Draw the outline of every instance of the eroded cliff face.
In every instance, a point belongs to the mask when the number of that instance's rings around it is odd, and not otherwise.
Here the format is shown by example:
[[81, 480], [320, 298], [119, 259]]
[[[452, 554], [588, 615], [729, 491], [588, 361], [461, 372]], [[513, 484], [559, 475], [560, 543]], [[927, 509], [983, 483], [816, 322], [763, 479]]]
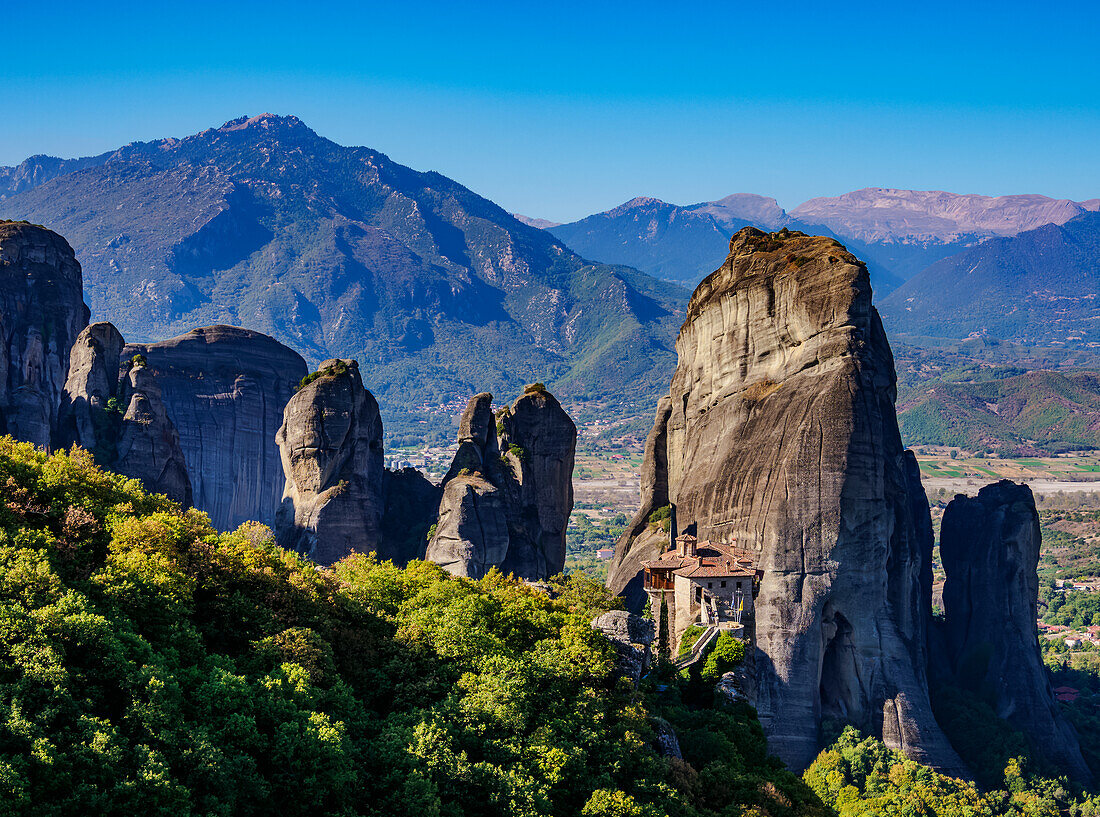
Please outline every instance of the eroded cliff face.
[[404, 468], [396, 471], [385, 470], [383, 482], [384, 506], [382, 521], [381, 538], [377, 551], [378, 558], [403, 565], [414, 559], [425, 559], [427, 535], [432, 525], [436, 523], [442, 490], [419, 471], [413, 468]]
[[76, 444], [94, 453], [98, 463], [106, 467], [117, 458], [117, 431], [113, 416], [119, 412], [120, 361], [125, 341], [116, 328], [108, 322], [99, 322], [86, 327], [81, 331], [71, 349], [69, 369], [60, 400], [58, 427], [54, 440], [55, 447], [66, 448]]
[[576, 426], [554, 396], [537, 385], [526, 390], [498, 419], [503, 428], [500, 438], [500, 447], [515, 479], [515, 493], [510, 502], [510, 544], [508, 554], [501, 566], [502, 570], [526, 578], [544, 578], [561, 573], [564, 567], [566, 530], [573, 505], [572, 471], [574, 467], [577, 432]]
[[941, 557], [946, 575], [943, 597], [945, 612], [946, 663], [952, 682], [968, 689], [992, 693], [997, 714], [1028, 736], [1038, 754], [1080, 782], [1088, 783], [1092, 777], [1083, 760], [1075, 731], [1061, 715], [1039, 648], [1037, 625], [1038, 578], [1037, 571], [1041, 540], [1039, 520], [1031, 489], [1006, 480], [983, 487], [976, 497], [956, 496], [945, 510], [941, 528]]
[[615, 554], [609, 567], [607, 586], [615, 593], [624, 597], [629, 610], [640, 614], [648, 599], [642, 586], [642, 562], [655, 559], [671, 546], [670, 532], [648, 522], [652, 513], [669, 504], [667, 446], [667, 428], [671, 410], [671, 398], [665, 396], [658, 403], [654, 425], [648, 436], [644, 451], [643, 465], [640, 477], [641, 501], [639, 508], [616, 543]]
[[565, 533], [573, 503], [572, 476], [576, 442], [576, 427], [555, 398], [538, 384], [528, 387], [523, 396], [493, 415], [491, 393], [472, 397], [460, 421], [459, 448], [443, 484], [436, 529], [427, 547], [426, 557], [456, 575], [479, 578], [494, 567], [527, 579], [543, 579], [561, 572], [565, 558]]
[[277, 439], [286, 484], [276, 521], [276, 534], [279, 545], [303, 554], [326, 566], [354, 552], [367, 553], [378, 549], [382, 530], [384, 465], [382, 443], [383, 428], [376, 400], [363, 386], [357, 363], [351, 360], [327, 360], [319, 366], [315, 378], [298, 391], [287, 405]]
[[208, 513], [215, 527], [228, 531], [251, 519], [271, 525], [282, 498], [285, 480], [275, 436], [283, 422], [283, 412], [308, 368], [299, 354], [261, 333], [227, 325], [199, 328], [178, 337], [152, 344], [129, 344], [123, 355], [143, 354], [161, 392], [164, 405], [179, 434], [181, 446], [193, 486], [194, 506]]
[[109, 469], [141, 480], [148, 490], [164, 494], [187, 507], [193, 504], [192, 486], [181, 447], [177, 429], [169, 417], [155, 378], [144, 364], [131, 363], [119, 389], [120, 404], [125, 406], [117, 438], [115, 460]]
[[[924, 667], [928, 603], [922, 593], [931, 576], [928, 510], [913, 464], [902, 447], [894, 410], [895, 382], [892, 354], [874, 307], [866, 267], [834, 240], [783, 231], [769, 235], [748, 227], [733, 236], [726, 264], [698, 285], [677, 342], [679, 362], [672, 381], [666, 429], [667, 490], [677, 533], [695, 525], [699, 539], [732, 542], [754, 551], [763, 574], [755, 607], [755, 703], [772, 751], [797, 770], [809, 764], [818, 751], [818, 728], [825, 718], [855, 724], [914, 759], [957, 774], [964, 768], [932, 716]], [[610, 577], [618, 588], [634, 581], [646, 530], [620, 543]], [[656, 451], [649, 468], [659, 475]]]
[[83, 300], [81, 268], [69, 244], [59, 235], [42, 227], [21, 222], [0, 221], [0, 431], [43, 448], [49, 447], [69, 366], [70, 350], [79, 333], [88, 323], [89, 311]]
[[72, 348], [69, 371], [62, 394], [53, 445], [63, 448], [76, 444], [92, 452], [97, 463], [108, 470], [141, 480], [148, 491], [164, 494], [186, 507], [192, 504], [192, 488], [177, 430], [168, 414], [155, 379], [140, 356], [121, 359], [125, 340], [111, 323], [95, 323], [82, 330]]

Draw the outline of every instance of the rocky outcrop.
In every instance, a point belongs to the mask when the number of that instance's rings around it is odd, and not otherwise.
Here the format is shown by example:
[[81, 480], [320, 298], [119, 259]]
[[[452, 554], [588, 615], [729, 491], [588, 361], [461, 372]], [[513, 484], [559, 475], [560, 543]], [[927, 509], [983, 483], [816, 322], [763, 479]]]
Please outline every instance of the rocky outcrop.
[[479, 578], [493, 566], [531, 581], [561, 573], [565, 557], [565, 533], [572, 507], [572, 474], [576, 441], [576, 427], [556, 399], [539, 384], [534, 384], [512, 405], [493, 415], [491, 394], [479, 394], [471, 399], [460, 421], [459, 447], [443, 484], [437, 524], [425, 555], [455, 575]]
[[143, 354], [161, 394], [167, 412], [179, 433], [180, 443], [193, 486], [194, 506], [208, 513], [217, 528], [228, 531], [251, 519], [271, 525], [282, 498], [285, 480], [275, 436], [283, 421], [283, 411], [308, 369], [300, 355], [265, 334], [230, 326], [215, 326], [196, 329], [178, 337], [152, 344], [129, 344], [124, 355]]
[[541, 579], [561, 573], [564, 567], [566, 530], [573, 505], [572, 473], [574, 466], [577, 432], [576, 426], [555, 398], [539, 384], [526, 387], [524, 394], [497, 416], [501, 428], [500, 449], [514, 479], [509, 518], [510, 543], [508, 554], [501, 566], [504, 572], [530, 579]]
[[[964, 768], [932, 716], [925, 673], [927, 620], [924, 594], [930, 563], [926, 502], [900, 439], [894, 408], [895, 376], [891, 351], [874, 306], [866, 267], [834, 240], [785, 231], [769, 234], [749, 227], [734, 235], [726, 263], [701, 283], [691, 298], [676, 346], [680, 358], [672, 383], [666, 431], [667, 489], [676, 534], [693, 526], [699, 538], [732, 543], [755, 552], [762, 577], [755, 605], [754, 701], [772, 751], [797, 770], [811, 763], [818, 750], [818, 728], [824, 718], [852, 723], [914, 759], [956, 774]], [[641, 541], [637, 536], [619, 546], [611, 573], [618, 587], [628, 585]]]
[[144, 364], [131, 361], [120, 389], [121, 403], [126, 406], [117, 438], [116, 457], [109, 469], [141, 480], [148, 490], [164, 494], [187, 507], [193, 504], [192, 487], [176, 427], [169, 417], [155, 378]]
[[376, 400], [363, 386], [357, 363], [352, 360], [330, 360], [324, 362], [288, 403], [276, 438], [286, 479], [282, 502], [276, 518], [276, 534], [279, 545], [311, 557], [320, 564], [329, 565], [353, 552], [376, 552], [382, 528], [384, 464], [382, 445], [383, 428]]
[[612, 610], [593, 619], [592, 627], [606, 636], [615, 647], [617, 658], [617, 669], [620, 674], [636, 685], [642, 676], [647, 672], [653, 661], [651, 646], [655, 638], [655, 626], [652, 620], [621, 610]]
[[119, 405], [120, 366], [125, 340], [111, 323], [103, 322], [89, 325], [81, 331], [71, 349], [69, 370], [61, 396], [57, 431], [54, 438], [55, 447], [66, 448], [74, 444], [93, 452], [98, 462], [107, 468], [117, 457], [117, 430], [114, 416], [125, 409]]
[[75, 444], [92, 451], [97, 463], [108, 470], [141, 480], [148, 491], [164, 494], [186, 507], [192, 504], [192, 488], [176, 429], [161, 398], [161, 391], [141, 355], [120, 360], [125, 340], [111, 323], [97, 323], [87, 327], [81, 332], [72, 348], [70, 367], [62, 395], [54, 445], [65, 447]]
[[426, 558], [438, 564], [453, 575], [481, 579], [492, 567], [499, 567], [507, 557], [510, 543], [508, 524], [508, 503], [504, 492], [479, 472], [460, 473], [444, 483], [436, 530], [427, 545]]
[[1030, 488], [1005, 480], [982, 488], [976, 497], [956, 496], [944, 513], [941, 530], [941, 556], [946, 575], [944, 591], [946, 657], [953, 682], [965, 688], [991, 694], [997, 714], [1028, 736], [1037, 754], [1080, 782], [1092, 780], [1074, 731], [1061, 714], [1040, 654], [1037, 627], [1038, 576], [1037, 571], [1041, 539], [1039, 520]]
[[491, 568], [500, 566], [508, 554], [510, 539], [508, 525], [509, 512], [504, 487], [514, 494], [514, 478], [508, 465], [501, 461], [491, 394], [483, 393], [471, 398], [460, 419], [458, 449], [442, 485], [442, 493], [435, 530], [426, 547], [426, 557], [454, 575], [481, 578]]
[[49, 448], [69, 367], [70, 350], [79, 333], [88, 323], [89, 311], [83, 300], [81, 267], [66, 240], [46, 228], [22, 222], [0, 222], [0, 431], [43, 448]]
[[650, 523], [650, 517], [653, 512], [669, 504], [668, 489], [667, 426], [671, 411], [671, 399], [665, 396], [658, 403], [654, 424], [646, 442], [640, 479], [641, 501], [639, 508], [616, 543], [615, 554], [610, 565], [607, 586], [615, 593], [624, 597], [628, 609], [640, 614], [647, 600], [642, 584], [642, 561], [655, 559], [671, 545], [670, 533], [659, 525]]
[[426, 550], [428, 532], [436, 522], [442, 491], [419, 471], [413, 468], [404, 468], [396, 471], [385, 470], [383, 482], [384, 508], [382, 517], [381, 538], [377, 551], [378, 558], [403, 565], [414, 559], [424, 559]]

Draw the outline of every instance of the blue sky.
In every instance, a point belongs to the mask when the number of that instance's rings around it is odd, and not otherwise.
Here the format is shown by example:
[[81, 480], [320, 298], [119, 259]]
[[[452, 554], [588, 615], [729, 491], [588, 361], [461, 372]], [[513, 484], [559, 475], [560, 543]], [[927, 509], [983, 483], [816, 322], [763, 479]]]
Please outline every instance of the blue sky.
[[419, 170], [439, 170], [514, 211], [568, 221], [644, 194], [687, 204], [741, 191], [773, 195], [788, 209], [806, 199], [874, 185], [996, 194], [1034, 192], [1077, 199], [1100, 197], [1100, 3], [667, 3], [228, 3], [12, 3], [0, 14], [0, 165], [14, 164], [34, 153], [71, 156], [95, 154], [134, 140], [186, 135], [247, 113], [295, 113], [321, 134], [343, 144], [365, 144]]

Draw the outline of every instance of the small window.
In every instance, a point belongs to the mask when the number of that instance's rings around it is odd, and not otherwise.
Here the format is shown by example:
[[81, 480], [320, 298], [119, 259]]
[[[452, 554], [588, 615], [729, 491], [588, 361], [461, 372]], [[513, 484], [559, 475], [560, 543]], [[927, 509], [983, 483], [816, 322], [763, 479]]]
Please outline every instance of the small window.
[[713, 582], [708, 582], [707, 585], [708, 589], [712, 589], [713, 587]]
[[720, 584], [721, 588], [725, 588], [727, 583], [726, 582], [724, 579]]
[[736, 588], [739, 590], [743, 589], [742, 588], [742, 582], [740, 581], [739, 580], [736, 584]]

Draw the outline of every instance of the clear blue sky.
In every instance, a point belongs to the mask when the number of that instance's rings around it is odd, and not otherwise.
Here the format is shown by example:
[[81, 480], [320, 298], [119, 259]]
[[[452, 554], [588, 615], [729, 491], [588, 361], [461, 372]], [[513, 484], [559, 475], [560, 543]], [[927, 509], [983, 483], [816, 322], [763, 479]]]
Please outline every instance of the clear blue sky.
[[685, 204], [743, 191], [774, 195], [788, 209], [809, 198], [873, 185], [999, 194], [1028, 191], [1078, 199], [1100, 197], [1100, 2], [876, 3], [426, 3], [223, 2], [217, 3], [8, 3], [0, 16], [0, 165], [14, 164], [32, 154], [89, 155], [132, 141], [190, 134], [246, 113], [292, 113], [338, 143], [369, 145], [414, 168], [439, 170], [513, 211], [569, 221], [643, 194]]

